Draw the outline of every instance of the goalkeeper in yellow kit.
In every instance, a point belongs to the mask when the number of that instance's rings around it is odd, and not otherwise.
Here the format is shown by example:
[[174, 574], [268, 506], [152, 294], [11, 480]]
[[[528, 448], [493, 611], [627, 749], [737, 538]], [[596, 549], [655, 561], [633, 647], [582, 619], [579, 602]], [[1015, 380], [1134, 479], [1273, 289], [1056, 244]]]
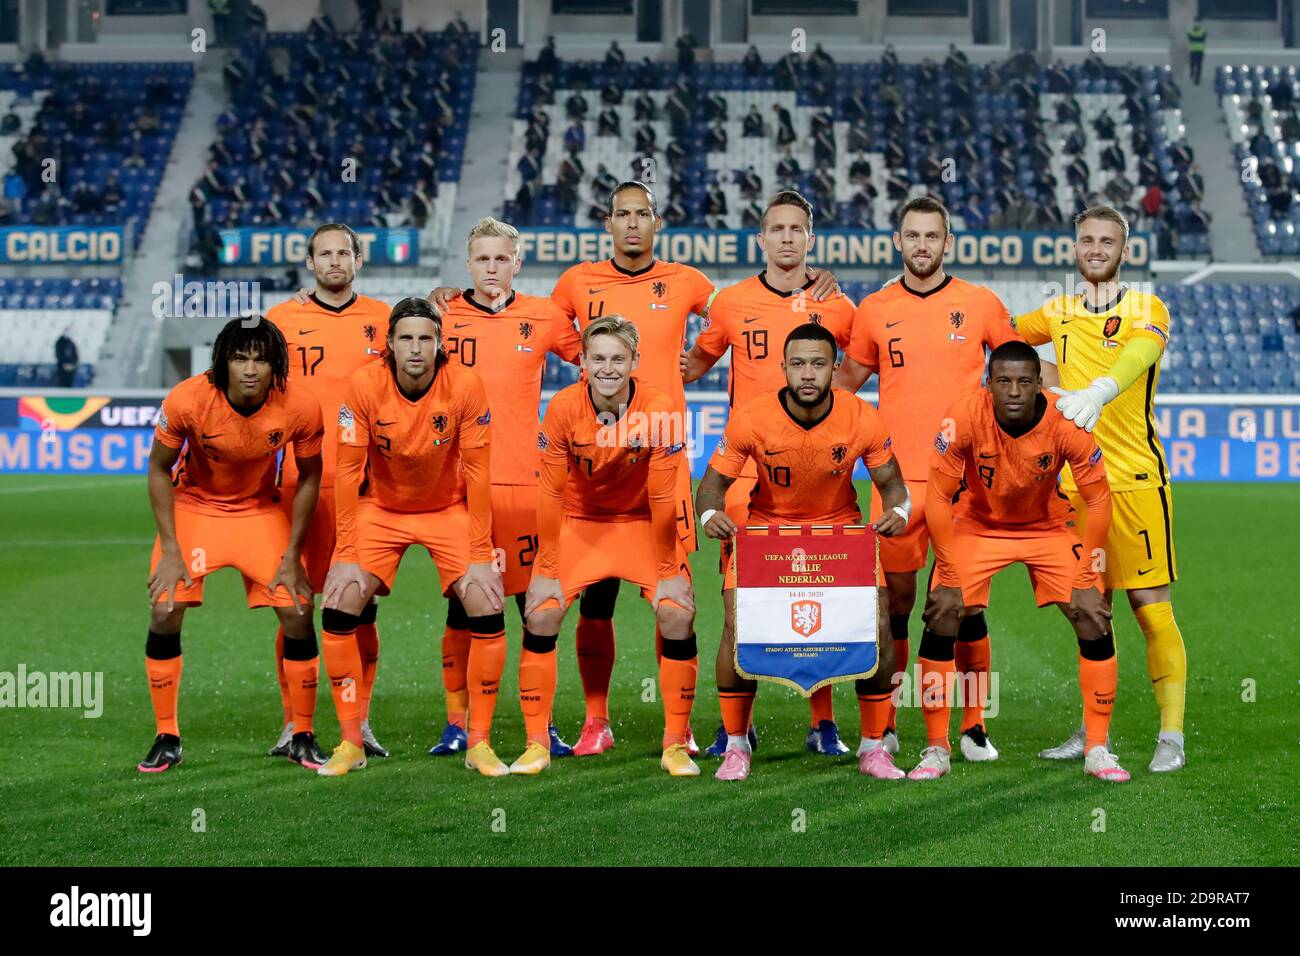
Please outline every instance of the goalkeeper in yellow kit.
[[[1078, 426], [1093, 432], [1105, 456], [1113, 501], [1113, 517], [1100, 566], [1108, 605], [1115, 589], [1126, 591], [1136, 619], [1146, 639], [1148, 668], [1160, 713], [1160, 731], [1149, 771], [1175, 772], [1185, 765], [1183, 726], [1187, 667], [1185, 647], [1171, 607], [1171, 584], [1178, 578], [1172, 532], [1172, 501], [1167, 462], [1154, 425], [1153, 404], [1161, 356], [1169, 338], [1169, 313], [1157, 296], [1121, 286], [1117, 274], [1129, 254], [1127, 220], [1114, 208], [1096, 205], [1076, 216], [1075, 258], [1082, 283], [1080, 294], [1057, 296], [1035, 311], [1016, 318], [1016, 329], [1030, 344], [1053, 343], [1061, 386], [1056, 407]], [[1063, 744], [1039, 754], [1048, 759], [1081, 759], [1085, 740], [1082, 729]], [[1083, 523], [1086, 510], [1068, 469], [1062, 472], [1062, 486]]]

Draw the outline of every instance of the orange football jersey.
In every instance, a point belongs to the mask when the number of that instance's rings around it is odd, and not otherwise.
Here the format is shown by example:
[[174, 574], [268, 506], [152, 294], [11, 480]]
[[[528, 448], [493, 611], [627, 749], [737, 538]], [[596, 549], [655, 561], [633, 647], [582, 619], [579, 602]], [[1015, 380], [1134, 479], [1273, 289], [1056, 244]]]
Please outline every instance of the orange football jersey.
[[691, 313], [704, 315], [715, 287], [701, 272], [689, 266], [657, 260], [641, 271], [630, 272], [619, 267], [612, 260], [578, 263], [566, 270], [557, 282], [551, 298], [570, 317], [578, 320], [580, 330], [602, 315], [617, 314], [635, 323], [640, 336], [637, 378], [667, 393], [679, 410], [685, 411], [685, 393], [679, 362], [685, 343], [688, 318]]
[[799, 292], [781, 292], [769, 286], [764, 273], [723, 289], [715, 296], [696, 345], [710, 355], [721, 356], [730, 346], [729, 401], [732, 408], [745, 405], [760, 394], [785, 387], [787, 383], [781, 366], [785, 338], [798, 326], [811, 322], [822, 325], [833, 334], [840, 349], [849, 345], [855, 311], [853, 301], [842, 294], [821, 302], [814, 301], [805, 293], [814, 283], [810, 279]]
[[[324, 443], [322, 487], [333, 487], [336, 468], [337, 439], [335, 425], [349, 378], [356, 369], [379, 358], [384, 350], [391, 308], [381, 301], [355, 293], [350, 303], [340, 307], [329, 306], [312, 296], [309, 304], [301, 305], [291, 299], [269, 310], [265, 317], [279, 328], [288, 343], [290, 380], [304, 384], [319, 400], [328, 434]], [[297, 470], [291, 459], [283, 462], [282, 483], [287, 486], [296, 484]]]
[[439, 510], [466, 499], [460, 472], [460, 451], [488, 445], [491, 416], [482, 382], [473, 372], [448, 362], [441, 363], [428, 391], [415, 402], [403, 396], [387, 363], [372, 363], [353, 373], [338, 414], [338, 443], [368, 449], [366, 495], [387, 510], [403, 512], [425, 512]]
[[497, 313], [473, 300], [472, 290], [453, 300], [442, 321], [442, 334], [451, 362], [474, 371], [483, 383], [491, 410], [492, 483], [506, 485], [536, 485], [541, 457], [536, 442], [543, 375], [548, 351], [568, 362], [576, 363], [581, 353], [581, 340], [570, 318], [547, 298], [512, 293], [505, 306]]
[[277, 509], [281, 491], [275, 484], [277, 455], [291, 444], [294, 452], [286, 458], [321, 455], [324, 429], [319, 403], [311, 392], [290, 381], [284, 393], [272, 387], [264, 403], [249, 416], [236, 410], [222, 391], [212, 384], [204, 373], [184, 380], [165, 396], [155, 430], [155, 439], [170, 448], [185, 447], [172, 474], [176, 508], [212, 515], [262, 513]]
[[664, 392], [634, 377], [631, 397], [622, 419], [604, 424], [599, 420], [586, 382], [579, 382], [560, 391], [550, 400], [537, 441], [543, 460], [542, 492], [547, 492], [547, 467], [568, 465], [568, 476], [564, 497], [564, 513], [571, 516], [616, 521], [644, 519], [650, 516], [648, 485], [651, 468], [660, 467], [673, 473], [685, 442], [671, 400]]
[[749, 503], [749, 521], [754, 524], [858, 524], [861, 515], [852, 476], [856, 460], [860, 458], [869, 469], [887, 463], [892, 456], [892, 443], [883, 418], [871, 404], [844, 390], [832, 389], [832, 407], [823, 418], [809, 426], [791, 417], [783, 401], [787, 388], [761, 395], [733, 411], [709, 465], [726, 477], [739, 478], [749, 458], [759, 465], [756, 485]]
[[902, 279], [866, 297], [858, 307], [848, 353], [855, 361], [879, 372], [879, 408], [896, 440], [895, 452], [906, 480], [922, 482], [928, 479], [932, 436], [949, 406], [965, 393], [980, 386], [986, 363], [985, 350], [1019, 338], [1013, 327], [1011, 316], [999, 298], [988, 289], [949, 275], [939, 287], [927, 293], [913, 292]]
[[968, 518], [1001, 536], [1038, 535], [1063, 528], [1073, 519], [1073, 508], [1058, 487], [1057, 477], [1067, 462], [1081, 486], [1106, 478], [1101, 451], [1092, 435], [1063, 417], [1054, 404], [1054, 396], [1040, 392], [1044, 410], [1038, 423], [1025, 434], [1013, 438], [996, 421], [991, 391], [981, 387], [956, 402], [941, 416], [946, 423], [934, 438], [930, 454], [933, 467], [948, 476], [964, 480], [957, 502], [965, 507], [963, 519]]

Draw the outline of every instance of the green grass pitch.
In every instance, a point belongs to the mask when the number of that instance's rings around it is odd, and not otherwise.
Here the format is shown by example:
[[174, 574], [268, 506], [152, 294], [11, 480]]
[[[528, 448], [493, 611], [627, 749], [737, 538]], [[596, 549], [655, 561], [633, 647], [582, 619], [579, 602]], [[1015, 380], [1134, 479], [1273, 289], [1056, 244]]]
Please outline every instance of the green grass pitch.
[[[341, 780], [326, 780], [263, 754], [280, 729], [280, 704], [273, 671], [274, 616], [246, 610], [236, 573], [221, 571], [209, 582], [207, 604], [186, 618], [181, 712], [186, 762], [174, 771], [147, 777], [134, 771], [155, 734], [142, 661], [147, 622], [145, 580], [153, 528], [142, 478], [10, 476], [0, 481], [0, 605], [5, 609], [0, 671], [103, 671], [105, 701], [98, 720], [67, 709], [0, 710], [7, 731], [0, 864], [92, 865], [299, 864], [531, 865], [939, 864], [1224, 865], [1295, 863], [1293, 801], [1298, 781], [1295, 557], [1300, 528], [1295, 485], [1180, 485], [1174, 491], [1180, 572], [1174, 603], [1189, 651], [1187, 769], [1164, 778], [1146, 772], [1157, 727], [1142, 638], [1126, 605], [1116, 613], [1121, 676], [1112, 740], [1134, 781], [1121, 787], [1085, 778], [1080, 764], [1053, 765], [1034, 756], [1078, 726], [1075, 641], [1057, 611], [1035, 609], [1024, 569], [1011, 569], [995, 581], [989, 614], [994, 669], [1000, 674], [1000, 714], [988, 724], [1003, 759], [980, 767], [955, 759], [950, 776], [933, 784], [889, 783], [859, 777], [852, 757], [830, 759], [803, 751], [807, 704], [774, 684], [761, 687], [756, 712], [761, 742], [748, 783], [728, 786], [711, 779], [716, 762], [703, 760], [700, 779], [670, 779], [656, 766], [662, 704], [643, 700], [643, 680], [655, 676], [651, 619], [647, 607], [626, 587], [618, 609], [619, 656], [610, 700], [618, 746], [603, 757], [557, 761], [541, 778], [485, 780], [458, 761], [425, 756], [444, 722], [438, 648], [444, 612], [427, 555], [411, 551], [378, 617], [383, 649], [371, 723], [394, 756]], [[720, 621], [715, 544], [707, 541], [694, 563], [700, 605], [701, 681], [693, 726], [705, 742], [719, 722], [712, 665]], [[515, 696], [519, 625], [510, 611], [511, 650], [495, 730], [496, 749], [509, 761], [522, 749], [522, 721]], [[583, 718], [569, 616], [562, 638], [556, 721], [572, 742]], [[923, 743], [922, 716], [913, 708], [899, 716], [906, 768]], [[849, 687], [836, 692], [837, 717], [847, 742], [858, 740], [857, 706]], [[323, 745], [337, 743], [332, 705], [323, 686], [317, 715]], [[1254, 702], [1242, 700], [1246, 680], [1254, 681]], [[913, 618], [913, 649], [920, 630], [919, 608]]]

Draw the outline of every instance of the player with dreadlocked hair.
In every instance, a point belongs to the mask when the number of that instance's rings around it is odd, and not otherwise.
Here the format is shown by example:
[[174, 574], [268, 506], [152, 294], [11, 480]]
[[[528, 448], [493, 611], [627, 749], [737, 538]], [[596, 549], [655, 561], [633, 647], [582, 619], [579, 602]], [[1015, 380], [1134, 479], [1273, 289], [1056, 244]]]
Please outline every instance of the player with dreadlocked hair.
[[[249, 608], [273, 606], [283, 628], [296, 732], [291, 741], [289, 758], [312, 770], [326, 762], [312, 731], [319, 656], [312, 614], [312, 590], [301, 561], [302, 544], [319, 495], [323, 423], [319, 404], [310, 392], [288, 383], [288, 349], [283, 335], [274, 325], [257, 316], [229, 321], [214, 342], [211, 368], [180, 383], [163, 400], [148, 464], [148, 490], [157, 527], [149, 583], [151, 613], [145, 658], [158, 736], [139, 771], [162, 772], [182, 761], [177, 709], [182, 665], [180, 630], [186, 607], [202, 604], [204, 577], [222, 567], [234, 567], [242, 574]], [[291, 445], [300, 475], [290, 517], [282, 510], [276, 478], [278, 456]]]

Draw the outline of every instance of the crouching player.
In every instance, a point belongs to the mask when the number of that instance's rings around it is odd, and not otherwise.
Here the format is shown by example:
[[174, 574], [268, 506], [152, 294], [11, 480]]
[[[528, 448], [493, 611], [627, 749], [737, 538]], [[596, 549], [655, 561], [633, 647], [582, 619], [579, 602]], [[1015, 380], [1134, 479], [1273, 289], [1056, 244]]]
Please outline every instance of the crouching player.
[[[182, 761], [177, 711], [182, 665], [180, 633], [186, 607], [201, 605], [206, 575], [230, 566], [242, 572], [249, 608], [273, 606], [284, 632], [285, 664], [295, 731], [289, 742], [288, 757], [313, 770], [326, 761], [312, 734], [319, 660], [312, 616], [312, 589], [301, 561], [303, 542], [317, 503], [322, 470], [321, 446], [324, 428], [319, 404], [310, 390], [288, 383], [288, 352], [284, 337], [273, 324], [257, 319], [231, 319], [214, 341], [211, 369], [179, 383], [163, 401], [148, 465], [148, 488], [158, 532], [153, 549], [149, 590], [152, 609], [146, 649], [146, 665], [156, 723], [156, 738], [139, 771], [162, 772]], [[292, 444], [299, 475], [291, 517], [281, 510], [275, 480], [277, 454]]]
[[[336, 777], [366, 766], [361, 727], [364, 711], [359, 692], [363, 666], [356, 633], [360, 615], [375, 594], [388, 594], [405, 550], [414, 544], [426, 547], [437, 568], [442, 594], [455, 593], [466, 609], [471, 637], [468, 665], [470, 687], [467, 767], [493, 777], [509, 772], [489, 747], [490, 729], [506, 652], [501, 578], [492, 565], [489, 459], [489, 411], [483, 386], [474, 373], [450, 364], [442, 347], [441, 326], [431, 305], [423, 299], [405, 298], [390, 313], [385, 361], [364, 366], [351, 376], [340, 410], [336, 484], [337, 546], [323, 592], [324, 656], [343, 739], [319, 774]], [[367, 497], [359, 497], [364, 475]]]
[[[881, 416], [869, 403], [829, 384], [838, 363], [835, 335], [821, 325], [808, 323], [795, 328], [784, 340], [782, 365], [787, 387], [752, 398], [732, 415], [696, 496], [699, 524], [709, 537], [721, 540], [729, 558], [723, 582], [724, 618], [722, 649], [717, 657], [716, 677], [728, 744], [717, 780], [746, 780], [750, 770], [751, 746], [748, 735], [757, 682], [743, 679], [734, 667], [736, 562], [730, 542], [738, 527], [725, 510], [726, 490], [741, 477], [749, 459], [760, 464], [747, 520], [756, 525], [859, 524], [862, 517], [851, 475], [857, 458], [863, 459], [884, 502], [884, 513], [871, 527], [882, 536], [900, 535], [909, 523], [910, 499]], [[873, 677], [856, 682], [863, 731], [858, 767], [863, 774], [885, 779], [901, 779], [903, 775], [881, 743], [889, 718], [894, 662], [893, 644], [881, 587], [878, 620], [878, 667]]]
[[550, 764], [547, 725], [556, 686], [556, 640], [568, 605], [591, 584], [617, 578], [640, 585], [642, 596], [651, 601], [662, 642], [659, 679], [665, 714], [661, 766], [672, 776], [699, 776], [699, 769], [689, 756], [686, 742], [698, 671], [693, 592], [686, 554], [677, 531], [676, 496], [677, 458], [685, 444], [685, 421], [668, 394], [637, 380], [632, 374], [637, 365], [639, 337], [635, 324], [614, 314], [591, 322], [582, 332], [584, 380], [559, 392], [549, 403], [538, 441], [543, 455], [538, 500], [539, 557], [525, 598], [526, 624], [519, 678], [529, 744], [511, 769], [514, 773], [536, 773]]
[[[1039, 359], [1032, 346], [1009, 341], [990, 354], [988, 385], [951, 405], [935, 440], [924, 512], [937, 556], [935, 580], [924, 613], [925, 627], [920, 652], [922, 704], [928, 739], [919, 764], [907, 775], [914, 780], [934, 780], [949, 771], [948, 727], [954, 666], [954, 644], [961, 618], [986, 607], [992, 576], [1010, 564], [1021, 561], [1027, 566], [1038, 606], [1057, 604], [1070, 621], [1079, 642], [1079, 675], [1086, 725], [1085, 772], [1107, 782], [1127, 782], [1129, 775], [1105, 746], [1116, 692], [1118, 670], [1112, 631], [1097, 572], [1111, 518], [1111, 496], [1100, 450], [1088, 432], [1075, 428], [1042, 393]], [[1087, 510], [1083, 543], [1074, 530], [1075, 513], [1057, 487], [1058, 474], [1068, 462]]]

